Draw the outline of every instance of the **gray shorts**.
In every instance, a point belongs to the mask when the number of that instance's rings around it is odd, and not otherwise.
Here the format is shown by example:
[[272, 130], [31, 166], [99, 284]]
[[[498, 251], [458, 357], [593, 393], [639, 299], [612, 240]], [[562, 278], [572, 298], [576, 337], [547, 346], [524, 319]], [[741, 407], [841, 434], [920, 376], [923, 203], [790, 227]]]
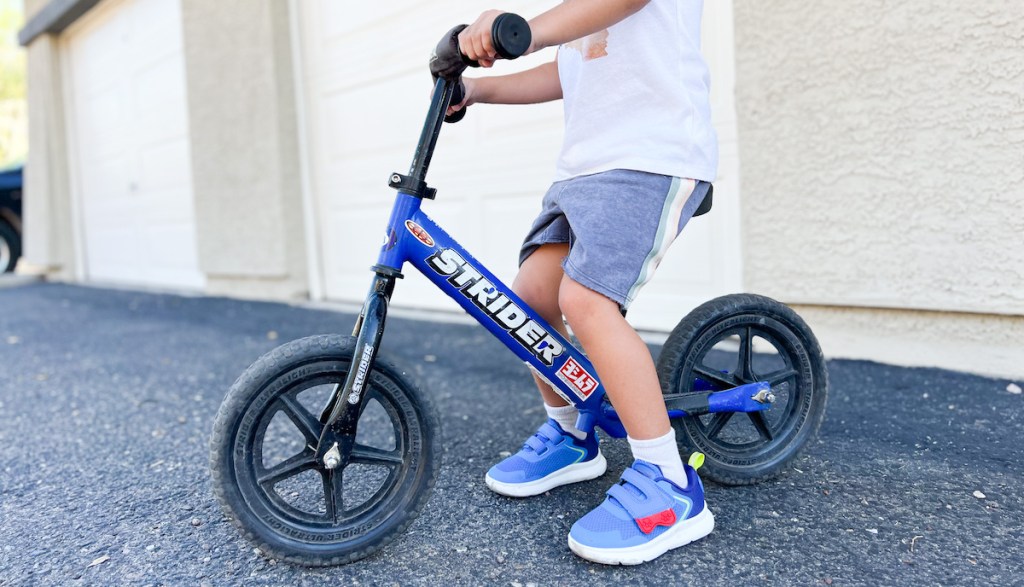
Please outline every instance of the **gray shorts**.
[[568, 243], [571, 251], [561, 264], [565, 274], [575, 281], [617, 302], [623, 310], [628, 308], [642, 286], [648, 282], [670, 245], [703, 201], [710, 183], [629, 170], [614, 170], [553, 183], [543, 200], [542, 210], [521, 247], [520, 266], [541, 244]]

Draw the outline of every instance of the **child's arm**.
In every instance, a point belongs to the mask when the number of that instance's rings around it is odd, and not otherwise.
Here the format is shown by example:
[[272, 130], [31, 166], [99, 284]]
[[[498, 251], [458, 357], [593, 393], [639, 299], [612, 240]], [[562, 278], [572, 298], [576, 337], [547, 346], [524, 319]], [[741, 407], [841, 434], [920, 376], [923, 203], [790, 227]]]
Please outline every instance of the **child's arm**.
[[463, 78], [465, 89], [465, 97], [462, 103], [448, 107], [448, 115], [475, 103], [510, 104], [531, 104], [561, 99], [562, 94], [556, 62], [552, 61], [531, 69], [511, 75], [480, 78]]
[[[564, 0], [561, 4], [529, 21], [533, 41], [527, 53], [581, 38], [604, 29], [624, 19], [646, 6], [650, 0]], [[448, 115], [474, 103], [528, 104], [560, 99], [562, 95], [556, 61], [513, 75], [476, 79], [464, 78], [466, 93], [463, 102], [448, 108]], [[497, 55], [491, 37], [491, 31], [494, 20], [502, 11], [488, 10], [459, 34], [460, 48], [464, 54], [484, 67], [491, 67]]]
[[[611, 26], [643, 8], [651, 0], [566, 0], [559, 5], [529, 21], [533, 41], [527, 53], [578, 39]], [[556, 62], [551, 62], [521, 73], [505, 76], [464, 80], [466, 92], [463, 102], [448, 108], [448, 115], [476, 103], [527, 104], [556, 100], [562, 97]], [[484, 67], [492, 66], [497, 55], [491, 37], [491, 31], [494, 20], [502, 11], [490, 10], [485, 12], [472, 24], [459, 34], [460, 48], [464, 54]]]
[[[564, 2], [529, 21], [533, 41], [527, 53], [578, 39], [607, 28], [640, 10], [648, 4], [650, 0], [565, 0]], [[497, 55], [491, 37], [491, 29], [494, 20], [502, 11], [490, 10], [485, 12], [472, 24], [459, 34], [460, 48], [466, 56], [486, 67], [491, 67]]]

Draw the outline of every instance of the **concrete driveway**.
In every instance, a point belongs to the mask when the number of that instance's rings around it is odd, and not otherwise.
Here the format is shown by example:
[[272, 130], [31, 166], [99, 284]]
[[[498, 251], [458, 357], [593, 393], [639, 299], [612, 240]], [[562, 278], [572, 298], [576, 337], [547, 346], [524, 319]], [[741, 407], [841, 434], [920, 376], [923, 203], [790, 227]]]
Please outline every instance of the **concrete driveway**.
[[[604, 442], [610, 472], [601, 479], [523, 501], [492, 495], [481, 478], [502, 451], [514, 450], [544, 417], [521, 364], [479, 327], [392, 318], [383, 348], [417, 375], [442, 413], [445, 460], [437, 487], [424, 512], [408, 532], [377, 555], [344, 567], [311, 570], [265, 559], [226, 522], [212, 496], [207, 468], [207, 440], [218, 405], [233, 379], [262, 353], [285, 341], [316, 333], [351, 331], [354, 315], [278, 304], [30, 283], [0, 289], [0, 585], [322, 585], [326, 584], [669, 585], [930, 585], [1013, 584], [1020, 581], [1024, 524], [1024, 398], [1014, 382], [933, 369], [909, 369], [856, 361], [830, 361], [831, 398], [821, 436], [788, 472], [775, 481], [742, 488], [708, 485], [708, 500], [719, 522], [712, 536], [638, 568], [594, 566], [573, 556], [564, 539], [573, 521], [594, 506], [630, 459], [624, 441]], [[501, 418], [484, 420], [485, 405]]]

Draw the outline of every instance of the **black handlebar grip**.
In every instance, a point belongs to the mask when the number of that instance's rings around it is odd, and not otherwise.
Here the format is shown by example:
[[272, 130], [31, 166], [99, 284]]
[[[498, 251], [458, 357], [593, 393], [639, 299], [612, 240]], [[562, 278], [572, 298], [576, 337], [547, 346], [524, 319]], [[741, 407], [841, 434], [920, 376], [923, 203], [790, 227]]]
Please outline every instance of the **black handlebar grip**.
[[454, 124], [462, 120], [465, 116], [467, 112], [467, 108], [464, 108], [458, 111], [457, 111], [450, 115], [446, 115], [444, 119], [445, 122]]
[[431, 56], [429, 63], [430, 72], [435, 80], [439, 77], [449, 81], [455, 81], [461, 76], [467, 65], [458, 45], [458, 34], [468, 26], [463, 24], [453, 28], [440, 40]]
[[[461, 52], [458, 42], [458, 36], [468, 25], [459, 25], [450, 30], [437, 45], [430, 59], [430, 70], [435, 79], [440, 77], [450, 81], [459, 80], [451, 100], [452, 104], [462, 103], [465, 88], [459, 79], [467, 66], [478, 67], [479, 63], [469, 59]], [[511, 60], [520, 57], [529, 49], [532, 42], [532, 33], [526, 20], [520, 16], [512, 13], [502, 13], [493, 22], [491, 32], [495, 50], [501, 58]], [[465, 115], [467, 109], [463, 109], [445, 117], [445, 121], [451, 123], [459, 122]]]
[[[461, 79], [454, 89], [450, 104], [456, 105], [462, 102], [465, 96], [465, 89]], [[462, 108], [462, 109], [444, 117], [444, 121], [450, 123], [456, 123], [463, 119], [466, 114], [467, 108]]]
[[532, 35], [529, 25], [525, 19], [518, 15], [511, 13], [502, 13], [494, 21], [492, 27], [492, 40], [496, 51], [501, 58], [509, 60], [515, 59], [523, 55], [529, 48], [532, 42]]

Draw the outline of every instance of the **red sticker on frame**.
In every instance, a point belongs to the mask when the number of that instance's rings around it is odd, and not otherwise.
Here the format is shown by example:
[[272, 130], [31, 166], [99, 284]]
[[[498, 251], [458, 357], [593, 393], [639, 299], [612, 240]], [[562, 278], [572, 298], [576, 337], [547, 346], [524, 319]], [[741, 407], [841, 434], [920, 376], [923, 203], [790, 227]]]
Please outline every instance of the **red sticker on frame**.
[[434, 247], [435, 243], [431, 236], [420, 226], [416, 223], [408, 219], [405, 223], [406, 228], [423, 244], [429, 247]]
[[571, 357], [569, 357], [557, 374], [560, 379], [569, 385], [578, 396], [585, 400], [597, 388], [598, 384], [597, 380]]

